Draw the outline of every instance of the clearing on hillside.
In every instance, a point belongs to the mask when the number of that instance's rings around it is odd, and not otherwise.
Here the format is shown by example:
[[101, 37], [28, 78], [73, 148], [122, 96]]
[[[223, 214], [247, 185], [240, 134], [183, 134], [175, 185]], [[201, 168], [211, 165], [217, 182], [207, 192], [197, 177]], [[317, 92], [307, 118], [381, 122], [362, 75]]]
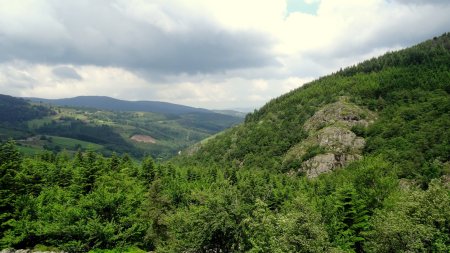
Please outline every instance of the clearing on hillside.
[[155, 144], [156, 142], [156, 141], [153, 137], [146, 135], [133, 135], [130, 139], [137, 142], [141, 142]]

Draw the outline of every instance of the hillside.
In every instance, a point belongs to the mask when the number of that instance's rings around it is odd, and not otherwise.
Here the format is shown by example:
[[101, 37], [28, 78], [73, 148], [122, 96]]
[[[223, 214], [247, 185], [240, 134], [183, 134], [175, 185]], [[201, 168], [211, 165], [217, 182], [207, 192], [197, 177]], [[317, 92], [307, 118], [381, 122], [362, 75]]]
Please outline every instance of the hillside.
[[164, 102], [154, 101], [126, 101], [104, 96], [78, 96], [78, 97], [59, 99], [26, 98], [34, 102], [42, 102], [44, 103], [62, 106], [81, 107], [95, 108], [104, 110], [125, 111], [151, 112], [165, 114], [177, 114], [175, 115], [190, 113], [213, 113], [205, 109], [197, 108]]
[[[42, 149], [58, 152], [64, 149], [73, 152], [79, 150], [93, 150], [110, 156], [113, 151], [120, 154], [127, 153], [135, 157], [141, 157], [145, 154], [151, 154], [154, 158], [166, 159], [174, 155], [180, 150], [224, 129], [242, 121], [242, 118], [216, 113], [203, 109], [199, 109], [178, 105], [155, 102], [156, 108], [152, 102], [141, 103], [116, 100], [105, 97], [91, 97], [68, 99], [76, 102], [77, 107], [51, 105], [40, 102], [29, 103], [25, 100], [3, 95], [0, 99], [0, 116], [4, 119], [2, 124], [3, 130], [0, 139], [5, 140], [9, 138], [16, 139], [21, 146], [21, 151], [30, 154], [39, 153]], [[116, 106], [117, 110], [110, 110], [87, 107], [91, 105], [101, 105], [102, 101], [106, 103], [103, 107], [110, 108]], [[136, 110], [141, 109], [145, 111], [133, 111], [133, 107]], [[147, 112], [151, 110], [164, 112]]]
[[5, 140], [9, 138], [21, 139], [26, 137], [30, 134], [26, 129], [26, 121], [37, 119], [44, 117], [48, 117], [54, 114], [53, 111], [44, 106], [34, 105], [29, 104], [27, 101], [22, 99], [0, 94], [0, 140]]
[[[156, 162], [149, 156], [136, 164], [128, 155], [107, 157], [91, 150], [78, 152], [72, 157], [64, 153], [43, 153], [32, 158], [21, 156], [14, 142], [10, 141], [0, 144], [0, 248], [21, 248], [45, 250], [64, 250], [70, 252], [380, 252], [450, 252], [450, 32], [441, 36], [404, 50], [389, 53], [316, 80], [269, 102], [259, 110], [246, 116], [245, 122], [210, 137], [184, 150], [182, 154], [165, 163]], [[72, 108], [77, 116], [85, 115]]]
[[29, 104], [26, 100], [6, 95], [0, 94], [0, 122], [3, 123], [7, 122], [12, 123], [17, 122], [21, 122], [34, 119], [39, 118], [50, 115], [53, 112], [47, 108], [43, 106], [38, 106]]
[[[294, 160], [295, 147], [311, 138], [311, 134], [305, 126], [321, 109], [334, 103], [345, 97], [352, 106], [367, 112], [354, 116], [353, 122], [373, 114], [376, 119], [373, 124], [354, 125], [349, 127], [354, 134], [365, 138], [366, 143], [362, 151], [364, 156], [380, 155], [402, 167], [404, 176], [414, 176], [436, 160], [443, 163], [450, 161], [450, 132], [448, 128], [450, 124], [450, 70], [450, 35], [446, 34], [440, 37], [398, 52], [392, 52], [319, 79], [271, 101], [255, 112], [247, 115], [245, 123], [226, 132], [194, 148], [197, 152], [185, 152], [193, 155], [181, 161], [203, 165], [212, 163], [224, 166], [265, 168], [277, 171], [286, 171], [299, 168]], [[317, 130], [334, 124], [324, 121], [318, 123]], [[327, 115], [327, 117], [342, 117], [346, 115]], [[307, 158], [313, 154], [302, 154]]]

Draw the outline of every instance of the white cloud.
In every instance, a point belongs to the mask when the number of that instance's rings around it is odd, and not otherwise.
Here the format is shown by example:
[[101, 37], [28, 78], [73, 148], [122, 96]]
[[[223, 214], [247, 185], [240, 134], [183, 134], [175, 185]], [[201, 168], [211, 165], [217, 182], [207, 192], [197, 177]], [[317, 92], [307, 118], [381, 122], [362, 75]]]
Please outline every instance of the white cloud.
[[[182, 22], [178, 22], [176, 20], [163, 10], [163, 6], [161, 1], [156, 1], [130, 0], [120, 1], [116, 2], [114, 6], [118, 11], [122, 13], [128, 17], [137, 21], [142, 21], [152, 26], [155, 26], [162, 30], [166, 32], [175, 32], [184, 31], [189, 28]], [[176, 14], [179, 16], [180, 12]]]
[[268, 82], [264, 80], [260, 79], [256, 80], [255, 79], [252, 83], [253, 90], [259, 92], [257, 91], [261, 91], [262, 92], [267, 90], [269, 86]]
[[[191, 11], [196, 14], [200, 15], [209, 21], [215, 22], [225, 28], [235, 30], [243, 30], [272, 31], [277, 28], [285, 14], [287, 5], [285, 1], [275, 0], [267, 0], [263, 1], [255, 0], [248, 0], [244, 1], [240, 0], [216, 1], [204, 0], [191, 0], [193, 1], [185, 2], [181, 1], [181, 6], [186, 10]], [[172, 1], [179, 5], [180, 1]]]
[[312, 4], [320, 2], [320, 0], [305, 0], [303, 1], [307, 4]]
[[283, 94], [284, 93], [288, 92], [300, 87], [304, 84], [309, 82], [313, 80], [313, 78], [309, 77], [311, 78], [305, 77], [307, 78], [291, 77], [290, 77], [283, 81], [282, 82], [281, 90]]

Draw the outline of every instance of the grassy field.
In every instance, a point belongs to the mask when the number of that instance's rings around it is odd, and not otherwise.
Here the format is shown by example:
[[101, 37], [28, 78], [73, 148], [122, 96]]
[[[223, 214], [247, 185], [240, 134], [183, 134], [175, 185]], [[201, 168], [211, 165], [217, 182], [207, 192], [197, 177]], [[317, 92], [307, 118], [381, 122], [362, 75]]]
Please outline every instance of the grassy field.
[[66, 150], [70, 152], [74, 152], [78, 150], [82, 150], [87, 151], [87, 150], [94, 151], [99, 151], [105, 148], [104, 146], [94, 143], [70, 138], [55, 136], [37, 135], [24, 140], [19, 140], [16, 142], [20, 145], [18, 147], [20, 152], [26, 156], [33, 156], [42, 152], [43, 150], [56, 151]]
[[53, 144], [57, 145], [64, 149], [76, 149], [77, 147], [82, 149], [85, 150], [97, 151], [103, 148], [103, 146], [98, 144], [79, 140], [70, 138], [54, 136], [49, 136], [52, 140]]

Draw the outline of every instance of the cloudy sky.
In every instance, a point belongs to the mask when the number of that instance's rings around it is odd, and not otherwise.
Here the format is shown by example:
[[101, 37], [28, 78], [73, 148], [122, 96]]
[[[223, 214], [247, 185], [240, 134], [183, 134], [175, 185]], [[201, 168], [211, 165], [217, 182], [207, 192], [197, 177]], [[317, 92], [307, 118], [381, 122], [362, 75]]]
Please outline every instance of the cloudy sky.
[[81, 95], [102, 95], [131, 100], [159, 100], [206, 108], [252, 108], [260, 106], [269, 100], [316, 78], [368, 58], [390, 51], [406, 47], [450, 31], [450, 1], [445, 0], [214, 0], [9, 0], [0, 0], [0, 93], [18, 96], [30, 96], [48, 98], [60, 98]]

